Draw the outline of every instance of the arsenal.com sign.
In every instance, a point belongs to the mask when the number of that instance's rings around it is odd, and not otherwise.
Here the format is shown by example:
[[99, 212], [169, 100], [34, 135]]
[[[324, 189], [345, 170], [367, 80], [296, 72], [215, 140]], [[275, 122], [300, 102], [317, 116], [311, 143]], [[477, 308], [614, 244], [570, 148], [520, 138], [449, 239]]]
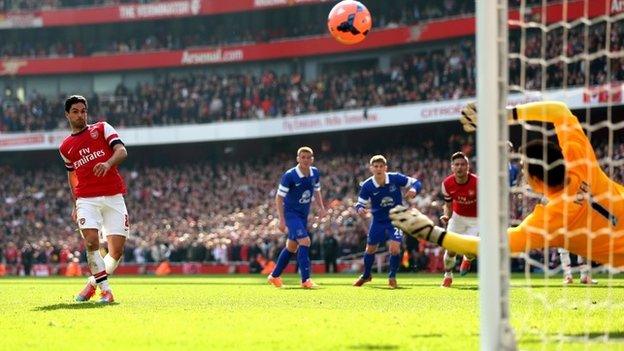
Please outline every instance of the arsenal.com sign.
[[242, 49], [237, 49], [225, 50], [218, 48], [219, 49], [203, 50], [204, 51], [190, 52], [185, 50], [182, 55], [181, 62], [182, 66], [183, 65], [208, 64], [225, 62], [242, 61], [244, 58], [244, 53]]
[[199, 14], [201, 10], [201, 0], [191, 0], [189, 1], [177, 1], [158, 3], [131, 5], [119, 6], [119, 12], [120, 18], [125, 20], [132, 19], [140, 19], [162, 17], [186, 16]]

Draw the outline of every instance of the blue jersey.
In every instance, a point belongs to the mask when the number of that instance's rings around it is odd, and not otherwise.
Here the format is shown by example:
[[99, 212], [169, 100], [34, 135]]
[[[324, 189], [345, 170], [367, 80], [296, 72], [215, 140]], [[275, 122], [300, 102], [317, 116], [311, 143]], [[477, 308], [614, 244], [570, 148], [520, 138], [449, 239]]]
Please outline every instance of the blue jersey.
[[306, 217], [308, 216], [310, 208], [310, 204], [315, 191], [320, 191], [320, 171], [315, 167], [310, 167], [310, 176], [306, 176], [299, 170], [298, 165], [285, 172], [282, 177], [278, 188], [277, 195], [284, 198], [284, 208], [285, 214], [291, 213]]
[[389, 211], [397, 205], [402, 204], [403, 200], [402, 193], [400, 188], [405, 187], [412, 187], [419, 193], [423, 185], [417, 179], [406, 176], [400, 173], [387, 173], [385, 183], [382, 187], [375, 180], [373, 176], [361, 183], [361, 187], [356, 208], [364, 208], [369, 202], [374, 222], [390, 222], [389, 215]]
[[520, 168], [518, 164], [509, 162], [508, 166], [509, 172], [509, 186], [511, 187], [517, 185], [518, 179], [520, 172]]

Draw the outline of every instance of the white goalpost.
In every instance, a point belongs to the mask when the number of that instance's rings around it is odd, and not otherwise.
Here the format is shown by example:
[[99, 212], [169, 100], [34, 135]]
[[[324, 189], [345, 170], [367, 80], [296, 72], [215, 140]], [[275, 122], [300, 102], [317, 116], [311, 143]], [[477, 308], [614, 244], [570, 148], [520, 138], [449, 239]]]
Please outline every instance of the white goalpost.
[[500, 194], [509, 194], [508, 183], [507, 149], [508, 131], [506, 107], [507, 103], [508, 71], [507, 0], [478, 0], [476, 4], [477, 108], [481, 118], [477, 135], [477, 167], [479, 171], [478, 204], [478, 225], [480, 229], [481, 244], [479, 250], [480, 329], [481, 338], [481, 350], [515, 350], [516, 346], [514, 334], [510, 324], [509, 305], [509, 254], [506, 231], [508, 224], [508, 197]]
[[[522, 288], [514, 289], [514, 295], [510, 298], [511, 275], [507, 233], [512, 211], [515, 225], [522, 211], [522, 218], [532, 211], [536, 202], [548, 200], [522, 186], [513, 186], [514, 202], [510, 212], [510, 197], [508, 151], [509, 129], [507, 118], [508, 92], [513, 90], [512, 101], [558, 100], [565, 103], [576, 113], [595, 151], [601, 167], [610, 178], [621, 183], [624, 177], [624, 117], [614, 111], [622, 111], [624, 103], [624, 0], [519, 0], [515, 4], [518, 8], [508, 9], [509, 0], [476, 0], [477, 109], [480, 117], [477, 135], [477, 165], [479, 176], [478, 207], [481, 242], [479, 249], [480, 350], [516, 350], [529, 339], [544, 350], [555, 344], [562, 350], [565, 343], [596, 344], [600, 346], [609, 341], [613, 333], [617, 339], [622, 327], [615, 324], [613, 316], [624, 307], [613, 286], [614, 270], [606, 266], [594, 267], [595, 272], [605, 272], [597, 289], [589, 288], [592, 284], [565, 286], [556, 248], [549, 247], [524, 253], [523, 260], [525, 278]], [[549, 124], [522, 122], [521, 145], [537, 137], [554, 142], [555, 134]], [[512, 321], [510, 301], [518, 301], [521, 295], [527, 306], [513, 306], [515, 312], [520, 308], [532, 308], [525, 316]], [[576, 325], [571, 327], [567, 322], [576, 316]], [[519, 137], [519, 130], [512, 129], [512, 136]], [[564, 226], [571, 219], [563, 217]], [[508, 10], [512, 10], [513, 16], [511, 22]], [[551, 279], [555, 275], [562, 278]]]

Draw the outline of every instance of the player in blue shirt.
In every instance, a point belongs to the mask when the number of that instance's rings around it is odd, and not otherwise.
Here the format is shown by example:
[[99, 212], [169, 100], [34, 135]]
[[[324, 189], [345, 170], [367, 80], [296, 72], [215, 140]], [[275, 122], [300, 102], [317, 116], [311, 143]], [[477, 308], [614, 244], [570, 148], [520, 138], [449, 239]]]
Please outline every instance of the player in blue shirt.
[[283, 285], [280, 276], [283, 270], [288, 264], [292, 256], [297, 252], [297, 260], [301, 276], [302, 287], [308, 289], [318, 287], [310, 278], [310, 268], [309, 249], [311, 242], [307, 229], [307, 223], [311, 202], [315, 201], [319, 210], [319, 217], [323, 217], [325, 213], [321, 192], [320, 181], [320, 174], [317, 168], [311, 166], [314, 160], [313, 151], [310, 147], [300, 147], [297, 152], [297, 165], [284, 173], [281, 179], [276, 196], [276, 205], [279, 216], [279, 230], [284, 233], [288, 228], [288, 236], [286, 247], [281, 251], [274, 269], [267, 279], [269, 283], [279, 288]]
[[[511, 160], [508, 162], [509, 178], [509, 186], [512, 187], [517, 185], [520, 172], [520, 167], [518, 163]], [[514, 147], [512, 142], [508, 141], [507, 143], [508, 147], [508, 152], [510, 156], [514, 151]]]
[[372, 280], [371, 271], [378, 245], [387, 240], [390, 253], [388, 285], [392, 288], [397, 288], [396, 275], [400, 261], [400, 251], [402, 240], [402, 232], [398, 229], [394, 228], [389, 217], [389, 210], [395, 206], [402, 204], [403, 200], [401, 189], [403, 187], [410, 188], [405, 197], [409, 199], [413, 198], [420, 192], [422, 185], [420, 181], [399, 173], [387, 173], [387, 161], [383, 155], [375, 155], [370, 160], [370, 169], [373, 176], [361, 183], [361, 188], [356, 208], [359, 215], [365, 217], [368, 212], [366, 205], [370, 203], [370, 211], [373, 215], [369, 230], [364, 258], [364, 273], [354, 282], [353, 286], [360, 286]]

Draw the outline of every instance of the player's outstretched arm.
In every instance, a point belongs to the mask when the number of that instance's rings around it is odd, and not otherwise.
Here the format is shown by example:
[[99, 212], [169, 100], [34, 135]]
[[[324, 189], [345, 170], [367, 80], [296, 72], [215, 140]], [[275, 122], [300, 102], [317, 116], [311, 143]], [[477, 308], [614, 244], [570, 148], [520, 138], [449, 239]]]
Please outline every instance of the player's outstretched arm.
[[435, 225], [427, 216], [415, 209], [409, 209], [403, 206], [396, 206], [390, 212], [390, 217], [394, 226], [400, 229], [405, 233], [416, 238], [425, 240], [443, 247], [449, 250], [463, 254], [472, 255], [477, 255], [480, 239], [477, 237], [462, 235], [448, 231]]
[[548, 122], [556, 125], [569, 124], [578, 124], [578, 120], [570, 111], [566, 104], [556, 101], [544, 101], [542, 102], [536, 102], [518, 105], [509, 110], [509, 119], [512, 121], [529, 121]]
[[[566, 124], [571, 125], [580, 125], [577, 118], [570, 111], [566, 104], [556, 101], [545, 101], [541, 102], [536, 102], [518, 105], [508, 110], [508, 118], [509, 122], [520, 121], [533, 121], [554, 123], [557, 126]], [[465, 131], [470, 132], [474, 132], [478, 124], [478, 119], [477, 106], [473, 103], [468, 103], [461, 111], [460, 121]]]

